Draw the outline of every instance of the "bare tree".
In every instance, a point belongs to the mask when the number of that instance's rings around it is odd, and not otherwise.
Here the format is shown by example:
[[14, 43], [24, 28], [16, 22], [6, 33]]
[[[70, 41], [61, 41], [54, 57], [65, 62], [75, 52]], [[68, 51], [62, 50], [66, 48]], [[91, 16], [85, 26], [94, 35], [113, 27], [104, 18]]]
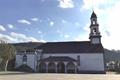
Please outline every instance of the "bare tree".
[[9, 44], [6, 42], [2, 40], [0, 42], [0, 57], [1, 57], [4, 68], [5, 71], [7, 71], [7, 68], [9, 60], [13, 59], [15, 57], [15, 53], [16, 51], [14, 47], [15, 46], [13, 46], [10, 44]]

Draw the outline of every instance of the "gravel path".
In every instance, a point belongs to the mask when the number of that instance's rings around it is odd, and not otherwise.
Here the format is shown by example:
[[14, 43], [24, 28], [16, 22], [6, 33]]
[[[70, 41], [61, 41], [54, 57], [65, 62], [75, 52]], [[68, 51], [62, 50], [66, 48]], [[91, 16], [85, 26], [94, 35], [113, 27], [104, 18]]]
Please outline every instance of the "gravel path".
[[0, 80], [120, 80], [120, 75], [114, 74], [46, 74], [48, 73], [44, 74], [39, 74], [41, 73], [37, 74], [24, 73], [16, 72], [11, 72], [13, 73], [9, 72], [0, 72]]

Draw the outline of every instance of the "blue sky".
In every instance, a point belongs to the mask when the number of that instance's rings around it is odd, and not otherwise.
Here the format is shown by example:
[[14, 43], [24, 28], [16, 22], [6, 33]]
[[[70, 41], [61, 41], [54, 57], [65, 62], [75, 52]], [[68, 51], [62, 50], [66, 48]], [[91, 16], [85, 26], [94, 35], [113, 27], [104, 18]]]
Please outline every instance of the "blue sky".
[[93, 10], [94, 10], [98, 17], [98, 21], [100, 25], [100, 31], [102, 35], [102, 42], [105, 48], [112, 49], [120, 49], [120, 45], [118, 45], [120, 38], [119, 34], [120, 20], [119, 13], [120, 15], [120, 0], [0, 0], [0, 38], [9, 42], [15, 43], [20, 42], [48, 42], [55, 41], [53, 42], [64, 41], [79, 41], [88, 40], [89, 34], [90, 17]]

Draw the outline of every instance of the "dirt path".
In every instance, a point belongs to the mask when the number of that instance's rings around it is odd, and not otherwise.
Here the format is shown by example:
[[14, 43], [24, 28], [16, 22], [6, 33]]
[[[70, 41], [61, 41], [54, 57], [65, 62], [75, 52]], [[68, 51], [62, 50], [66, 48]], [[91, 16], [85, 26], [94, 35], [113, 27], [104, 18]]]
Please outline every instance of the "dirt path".
[[3, 73], [5, 74], [0, 74], [0, 80], [120, 80], [120, 75], [114, 74], [34, 74], [24, 73], [20, 73], [14, 74], [16, 73], [11, 74], [9, 73], [7, 74]]

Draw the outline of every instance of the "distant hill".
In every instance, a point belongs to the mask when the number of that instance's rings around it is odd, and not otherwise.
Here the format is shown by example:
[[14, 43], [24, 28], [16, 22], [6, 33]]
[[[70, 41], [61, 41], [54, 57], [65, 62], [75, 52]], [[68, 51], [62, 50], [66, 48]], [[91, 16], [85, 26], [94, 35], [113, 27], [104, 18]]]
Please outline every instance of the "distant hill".
[[111, 61], [120, 61], [120, 51], [118, 50], [112, 50], [104, 49], [106, 62]]
[[43, 44], [42, 42], [29, 42], [27, 43], [12, 43], [12, 44], [16, 49], [18, 51], [24, 51], [29, 49], [30, 50], [31, 49], [32, 50], [37, 47]]

